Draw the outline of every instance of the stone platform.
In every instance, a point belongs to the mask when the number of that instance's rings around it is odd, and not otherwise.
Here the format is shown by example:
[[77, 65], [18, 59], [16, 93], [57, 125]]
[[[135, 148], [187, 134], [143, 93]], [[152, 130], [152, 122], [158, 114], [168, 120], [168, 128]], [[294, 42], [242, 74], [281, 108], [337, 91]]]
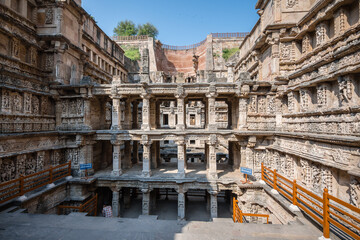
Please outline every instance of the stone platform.
[[230, 239], [255, 240], [260, 239], [270, 240], [289, 239], [314, 240], [321, 236], [321, 232], [308, 225], [262, 225], [233, 223], [231, 219], [214, 219], [214, 222], [199, 222], [195, 221], [185, 222], [180, 222], [173, 220], [155, 220], [157, 217], [132, 219], [118, 218], [86, 217], [79, 215], [64, 216], [52, 215], [37, 215], [21, 213], [0, 213], [0, 239], [14, 240], [21, 239], [33, 240], [45, 239], [49, 240], [58, 239], [76, 240], [81, 239], [94, 240], [130, 239], [134, 240], [139, 239], [143, 240], [162, 239], [174, 239], [179, 240], [188, 239], [223, 239], [221, 240]]

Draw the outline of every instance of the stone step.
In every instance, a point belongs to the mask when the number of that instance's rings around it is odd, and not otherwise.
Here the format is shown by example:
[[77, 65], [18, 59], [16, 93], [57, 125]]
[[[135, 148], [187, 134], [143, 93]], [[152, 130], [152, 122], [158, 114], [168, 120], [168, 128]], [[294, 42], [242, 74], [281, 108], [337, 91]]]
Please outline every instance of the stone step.
[[5, 209], [0, 212], [1, 213], [11, 213], [19, 209], [19, 206], [12, 206], [10, 207]]

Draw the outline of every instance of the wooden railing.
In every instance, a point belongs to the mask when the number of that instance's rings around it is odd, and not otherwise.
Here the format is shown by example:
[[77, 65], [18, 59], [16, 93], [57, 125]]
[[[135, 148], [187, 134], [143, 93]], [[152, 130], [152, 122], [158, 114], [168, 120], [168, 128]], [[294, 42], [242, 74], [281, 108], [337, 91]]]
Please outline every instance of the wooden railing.
[[265, 214], [259, 214], [243, 213], [241, 209], [239, 208], [238, 203], [238, 199], [237, 201], [234, 197], [233, 199], [233, 219], [234, 223], [239, 222], [239, 223], [243, 223], [244, 221], [244, 217], [248, 216], [253, 217], [260, 217], [267, 218], [267, 225], [269, 222], [269, 215]]
[[20, 176], [20, 178], [6, 182], [0, 184], [0, 204], [13, 199], [26, 193], [52, 183], [58, 180], [71, 175], [71, 162], [69, 162], [64, 164], [56, 166], [40, 172], [25, 176]]
[[66, 210], [66, 209], [70, 210], [74, 212], [86, 212], [88, 213], [87, 216], [91, 215], [93, 216], [97, 216], [97, 210], [98, 196], [96, 193], [93, 197], [86, 202], [82, 204], [79, 206], [72, 206], [60, 205], [56, 208], [58, 208], [58, 214], [59, 216], [62, 212], [62, 210]]
[[323, 234], [325, 238], [330, 238], [330, 229], [335, 232], [347, 235], [355, 239], [360, 239], [360, 209], [329, 194], [327, 189], [325, 188], [322, 197], [315, 194], [296, 183], [296, 180], [290, 180], [279, 174], [276, 171], [266, 167], [262, 163], [261, 170], [261, 174], [262, 180], [272, 187], [287, 199], [292, 202], [293, 205], [298, 207], [302, 210], [323, 227]]

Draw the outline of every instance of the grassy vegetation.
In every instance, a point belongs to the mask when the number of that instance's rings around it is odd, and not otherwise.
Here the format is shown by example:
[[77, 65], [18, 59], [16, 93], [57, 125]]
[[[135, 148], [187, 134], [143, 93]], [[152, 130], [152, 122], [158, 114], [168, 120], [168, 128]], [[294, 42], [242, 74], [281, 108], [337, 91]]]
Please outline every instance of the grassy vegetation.
[[134, 61], [136, 61], [140, 60], [140, 53], [138, 48], [130, 46], [122, 46], [122, 47], [125, 52], [125, 56]]
[[232, 48], [230, 49], [226, 48], [224, 49], [223, 50], [223, 54], [222, 56], [225, 60], [226, 61], [237, 52], [239, 51], [239, 48]]

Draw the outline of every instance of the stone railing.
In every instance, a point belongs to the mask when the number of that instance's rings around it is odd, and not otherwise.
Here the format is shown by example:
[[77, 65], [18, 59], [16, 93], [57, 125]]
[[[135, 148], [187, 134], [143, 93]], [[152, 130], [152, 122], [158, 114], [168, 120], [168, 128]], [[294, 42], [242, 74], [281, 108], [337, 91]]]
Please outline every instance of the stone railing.
[[250, 33], [248, 32], [237, 32], [235, 33], [213, 33], [211, 34], [213, 38], [244, 38]]
[[184, 46], [175, 46], [163, 44], [162, 47], [163, 49], [174, 50], [186, 50], [195, 49], [202, 45], [206, 42], [206, 39], [198, 43], [190, 45]]
[[135, 41], [144, 40], [148, 40], [149, 37], [146, 35], [141, 35], [139, 36], [113, 36], [113, 40], [116, 41]]

